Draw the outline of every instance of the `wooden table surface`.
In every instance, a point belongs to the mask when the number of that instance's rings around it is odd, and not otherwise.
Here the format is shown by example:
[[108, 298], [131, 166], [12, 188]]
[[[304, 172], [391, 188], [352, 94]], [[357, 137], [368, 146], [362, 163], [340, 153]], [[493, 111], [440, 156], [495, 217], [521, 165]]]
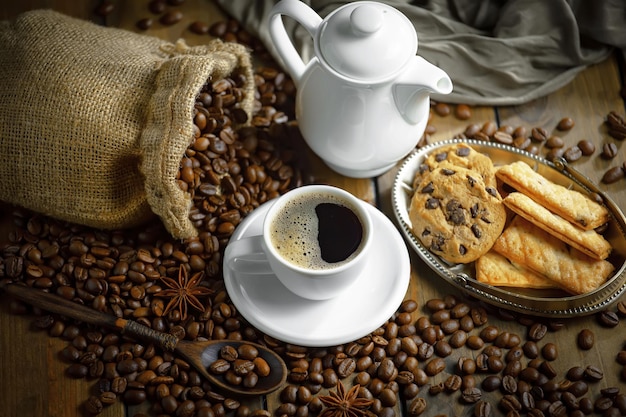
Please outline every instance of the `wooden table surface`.
[[[448, 139], [461, 132], [471, 123], [495, 122], [500, 126], [542, 127], [552, 133], [560, 119], [567, 116], [575, 120], [575, 127], [567, 132], [554, 132], [563, 138], [568, 146], [586, 138], [596, 145], [596, 153], [574, 163], [575, 167], [598, 184], [607, 168], [625, 163], [624, 143], [609, 137], [603, 122], [610, 110], [625, 115], [624, 100], [619, 96], [623, 82], [620, 75], [618, 58], [612, 57], [606, 61], [590, 67], [578, 75], [574, 81], [551, 95], [520, 106], [508, 107], [472, 107], [472, 117], [468, 120], [460, 120], [451, 115], [446, 117], [434, 116], [431, 125], [436, 128], [429, 141]], [[21, 416], [53, 417], [81, 415], [80, 406], [93, 391], [93, 381], [71, 379], [66, 376], [66, 364], [59, 359], [59, 353], [66, 345], [66, 341], [32, 330], [33, 317], [10, 315], [7, 296], [0, 296], [0, 417]], [[616, 386], [626, 393], [626, 382], [620, 376], [621, 366], [616, 363], [616, 353], [624, 348], [626, 318], [615, 328], [601, 327], [594, 315], [565, 320], [563, 329], [548, 333], [541, 343], [557, 343], [560, 355], [553, 364], [561, 377], [573, 365], [595, 365], [604, 371], [604, 379], [590, 388], [594, 396], [603, 387]], [[114, 11], [105, 18], [94, 15], [98, 1], [46, 0], [27, 0], [18, 2], [3, 2], [0, 8], [0, 19], [12, 18], [21, 11], [38, 8], [50, 8], [78, 17], [135, 31], [136, 21], [148, 15], [147, 0], [127, 2], [113, 1]], [[390, 191], [396, 169], [373, 179], [350, 179], [334, 173], [313, 157], [314, 180], [339, 186], [377, 206], [391, 217]], [[206, 42], [209, 38], [190, 33], [186, 28], [193, 19], [211, 23], [225, 18], [209, 0], [187, 0], [181, 8], [185, 16], [181, 22], [171, 27], [157, 25], [146, 33], [173, 41], [183, 36], [191, 45]], [[406, 297], [419, 301], [420, 307], [415, 316], [426, 314], [423, 308], [426, 300], [459, 293], [451, 286], [440, 279], [413, 253], [410, 286]], [[472, 415], [472, 407], [466, 407], [444, 396], [428, 409], [424, 415]], [[621, 208], [626, 207], [626, 178], [612, 184], [600, 184], [600, 188], [608, 193]], [[494, 316], [489, 318], [489, 322], [501, 329], [525, 336], [526, 328], [517, 321]], [[582, 351], [577, 348], [576, 336], [582, 328], [592, 329], [596, 336], [596, 344], [590, 351]], [[133, 416], [147, 407], [127, 407], [119, 401], [103, 411], [102, 416]], [[599, 156], [602, 145], [610, 141], [618, 145], [619, 155], [609, 162]], [[0, 243], [6, 241], [11, 218], [4, 218], [2, 224]], [[459, 352], [447, 359], [448, 369], [452, 369]], [[272, 410], [278, 400], [275, 395], [268, 398], [268, 407]]]

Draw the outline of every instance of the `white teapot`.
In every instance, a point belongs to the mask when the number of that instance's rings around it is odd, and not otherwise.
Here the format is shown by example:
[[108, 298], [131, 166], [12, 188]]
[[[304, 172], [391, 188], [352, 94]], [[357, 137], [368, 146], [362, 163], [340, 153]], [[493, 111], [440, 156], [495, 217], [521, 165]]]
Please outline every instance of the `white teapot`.
[[[418, 40], [414, 27], [407, 17], [393, 7], [372, 1], [358, 1], [343, 5], [323, 19], [308, 6], [298, 0], [282, 0], [272, 8], [269, 18], [269, 32], [276, 49], [297, 87], [296, 116], [303, 137], [312, 150], [331, 168], [341, 174], [356, 178], [377, 176], [391, 168], [414, 149], [425, 129], [429, 117], [430, 93], [449, 94], [452, 90], [452, 82], [444, 71], [416, 55]], [[282, 14], [293, 18], [309, 32], [313, 39], [315, 56], [305, 65], [290, 40], [282, 22]]]

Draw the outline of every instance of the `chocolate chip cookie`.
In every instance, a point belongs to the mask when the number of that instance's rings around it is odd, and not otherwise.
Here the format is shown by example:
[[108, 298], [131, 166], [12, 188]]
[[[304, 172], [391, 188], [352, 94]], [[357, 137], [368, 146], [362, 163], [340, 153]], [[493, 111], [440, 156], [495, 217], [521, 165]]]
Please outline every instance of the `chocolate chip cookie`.
[[496, 187], [495, 169], [490, 158], [474, 149], [470, 145], [463, 143], [460, 143], [442, 147], [429, 154], [428, 156], [418, 168], [413, 182], [414, 188], [417, 188], [425, 175], [434, 170], [437, 166], [443, 162], [447, 162], [453, 165], [477, 171], [480, 175], [487, 186]]
[[430, 172], [425, 174], [413, 195], [409, 209], [409, 216], [412, 223], [413, 232], [420, 240], [424, 246], [440, 257], [452, 263], [467, 263], [475, 260], [490, 249], [503, 230], [506, 220], [506, 212], [501, 197], [495, 187], [487, 185], [477, 171], [453, 165], [445, 160]]

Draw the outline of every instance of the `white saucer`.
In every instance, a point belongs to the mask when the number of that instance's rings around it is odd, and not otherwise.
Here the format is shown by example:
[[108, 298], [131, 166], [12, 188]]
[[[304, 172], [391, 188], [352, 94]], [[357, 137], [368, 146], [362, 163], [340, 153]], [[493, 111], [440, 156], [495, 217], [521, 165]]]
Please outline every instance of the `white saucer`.
[[[408, 250], [402, 237], [391, 221], [374, 207], [364, 202], [372, 218], [374, 232], [372, 254], [364, 274], [347, 290], [334, 299], [318, 301], [304, 299], [290, 292], [272, 275], [256, 276], [236, 273], [229, 268], [224, 266], [224, 279], [227, 291], [232, 301], [244, 318], [252, 325], [266, 334], [284, 342], [311, 347], [327, 347], [350, 342], [368, 334], [380, 326], [393, 315], [405, 296], [410, 278], [410, 260]], [[236, 240], [261, 233], [262, 217], [274, 201], [269, 201], [250, 213], [234, 232], [231, 239]], [[224, 265], [229, 263], [224, 258]]]

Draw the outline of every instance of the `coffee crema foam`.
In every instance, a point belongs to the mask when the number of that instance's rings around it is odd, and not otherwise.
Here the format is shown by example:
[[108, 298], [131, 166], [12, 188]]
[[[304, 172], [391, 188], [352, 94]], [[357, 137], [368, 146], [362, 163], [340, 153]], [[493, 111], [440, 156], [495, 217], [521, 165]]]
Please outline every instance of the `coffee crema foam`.
[[343, 199], [334, 195], [318, 194], [310, 194], [301, 196], [286, 203], [273, 220], [270, 229], [270, 239], [277, 252], [287, 261], [300, 267], [315, 270], [323, 270], [335, 268], [352, 260], [359, 251], [362, 244], [347, 258], [338, 262], [327, 262], [322, 257], [322, 251], [318, 240], [319, 228], [319, 222], [315, 207], [324, 203], [329, 203], [348, 208], [358, 217], [352, 206]]

